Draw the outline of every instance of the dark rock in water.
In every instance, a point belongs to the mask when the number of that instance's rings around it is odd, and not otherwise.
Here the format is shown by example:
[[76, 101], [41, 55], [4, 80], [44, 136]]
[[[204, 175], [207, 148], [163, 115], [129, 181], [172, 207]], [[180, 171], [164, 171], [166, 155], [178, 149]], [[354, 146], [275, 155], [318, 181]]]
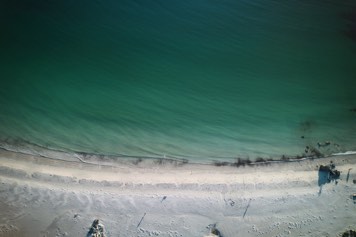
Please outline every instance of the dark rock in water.
[[305, 153], [308, 153], [310, 148], [311, 147], [307, 146], [305, 148]]

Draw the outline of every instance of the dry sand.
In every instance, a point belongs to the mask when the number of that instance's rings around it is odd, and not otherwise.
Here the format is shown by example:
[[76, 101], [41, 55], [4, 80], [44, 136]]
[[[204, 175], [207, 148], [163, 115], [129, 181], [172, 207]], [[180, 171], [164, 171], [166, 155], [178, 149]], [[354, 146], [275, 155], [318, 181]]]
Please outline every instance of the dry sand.
[[[356, 186], [353, 182], [356, 177], [356, 155], [340, 156], [321, 159], [247, 167], [217, 167], [212, 165], [182, 164], [151, 164], [143, 162], [136, 165], [128, 163], [116, 163], [114, 167], [82, 163], [75, 157], [71, 160], [55, 160], [5, 151], [0, 151], [0, 236], [86, 236], [94, 219], [98, 218], [105, 227], [106, 236], [170, 236], [190, 236], [197, 237], [210, 236], [210, 229], [215, 224], [223, 237], [254, 236], [338, 236], [346, 230], [356, 228], [356, 204], [351, 196], [356, 190]], [[330, 160], [334, 161], [337, 170], [341, 171], [341, 178], [338, 183], [332, 182], [319, 186], [318, 166], [328, 164]]]

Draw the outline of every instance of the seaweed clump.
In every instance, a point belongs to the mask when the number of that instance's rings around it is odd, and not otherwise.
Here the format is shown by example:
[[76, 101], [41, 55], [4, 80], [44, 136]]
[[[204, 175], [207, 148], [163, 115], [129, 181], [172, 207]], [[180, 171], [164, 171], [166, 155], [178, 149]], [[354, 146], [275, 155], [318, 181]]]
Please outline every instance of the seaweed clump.
[[237, 158], [236, 162], [233, 163], [232, 166], [238, 167], [242, 166], [251, 165], [252, 161], [247, 158], [248, 159]]

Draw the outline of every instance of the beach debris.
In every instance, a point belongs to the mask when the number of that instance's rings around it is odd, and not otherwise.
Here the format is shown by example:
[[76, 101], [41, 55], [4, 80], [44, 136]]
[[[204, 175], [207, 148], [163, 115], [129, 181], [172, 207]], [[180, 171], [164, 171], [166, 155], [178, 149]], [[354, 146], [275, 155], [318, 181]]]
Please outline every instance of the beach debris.
[[350, 174], [350, 170], [351, 172], [352, 168], [349, 168], [348, 171], [346, 179], [346, 182], [350, 181], [349, 180]]
[[227, 201], [224, 197], [224, 200], [226, 205], [230, 205], [232, 208], [235, 204], [235, 200], [234, 202], [232, 199], [229, 198]]
[[167, 196], [164, 196], [161, 201], [161, 204], [165, 199], [166, 201]]
[[342, 237], [356, 237], [356, 231], [353, 230], [349, 230], [345, 232], [342, 234]]
[[218, 237], [222, 237], [222, 236], [219, 230], [215, 228], [213, 228], [211, 232], [212, 234], [218, 236]]
[[145, 212], [137, 226], [137, 228], [140, 226], [143, 220], [146, 215], [146, 212]]
[[250, 158], [245, 159], [241, 158], [237, 158], [235, 162], [231, 164], [233, 165], [232, 166], [238, 167], [242, 166], [244, 167], [246, 165], [251, 165], [252, 161], [250, 160], [248, 159]]
[[356, 203], [356, 194], [355, 192], [352, 196], [352, 198], [355, 205]]
[[230, 162], [222, 161], [214, 161], [214, 165], [219, 167], [224, 166], [228, 166], [232, 164]]
[[353, 179], [353, 183], [356, 184], [356, 179]]
[[95, 219], [93, 222], [91, 227], [89, 231], [87, 236], [94, 237], [105, 237], [104, 230], [104, 225], [100, 223], [99, 224], [99, 219]]
[[223, 237], [223, 236], [219, 230], [217, 229], [216, 224], [211, 224], [208, 226], [210, 229], [210, 235], [208, 236], [212, 236]]
[[143, 159], [142, 158], [139, 158], [132, 160], [132, 163], [135, 165], [137, 165], [143, 161]]
[[249, 199], [248, 205], [247, 206], [243, 215], [243, 219], [244, 218], [250, 205], [252, 199]]

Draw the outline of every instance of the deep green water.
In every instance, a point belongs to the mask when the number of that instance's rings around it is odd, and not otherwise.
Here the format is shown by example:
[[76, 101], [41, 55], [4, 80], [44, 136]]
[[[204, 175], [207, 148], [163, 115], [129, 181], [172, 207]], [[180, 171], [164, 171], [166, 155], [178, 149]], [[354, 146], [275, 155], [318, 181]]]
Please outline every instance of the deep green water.
[[211, 1], [166, 0], [152, 1], [92, 1], [10, 0], [0, 2], [0, 81], [0, 135], [2, 146], [21, 146], [26, 142], [53, 149], [115, 155], [121, 154], [137, 156], [172, 156], [206, 160], [210, 159], [242, 157], [276, 157], [302, 154], [306, 145], [312, 146], [327, 140], [333, 143], [322, 152], [356, 150], [356, 112], [351, 111], [356, 105], [356, 1], [279, 1], [265, 0], [253, 1], [233, 0]]

